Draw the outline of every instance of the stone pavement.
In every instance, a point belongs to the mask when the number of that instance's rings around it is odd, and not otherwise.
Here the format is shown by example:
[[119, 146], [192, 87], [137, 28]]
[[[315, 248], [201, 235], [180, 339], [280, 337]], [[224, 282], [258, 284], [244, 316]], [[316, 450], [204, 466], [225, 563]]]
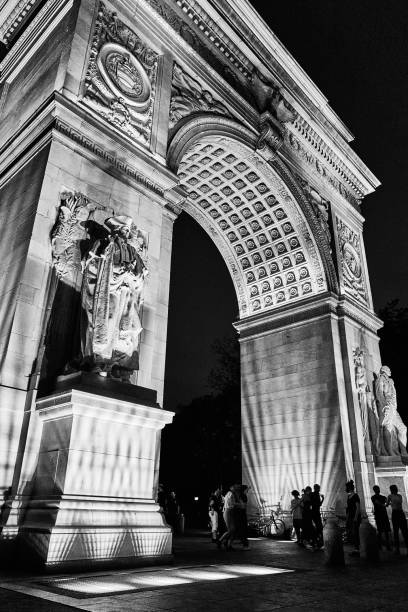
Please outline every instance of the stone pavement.
[[161, 567], [132, 569], [54, 576], [0, 574], [0, 612], [68, 612], [74, 610], [83, 610], [91, 612], [219, 612], [265, 612], [270, 610], [303, 611], [314, 610], [336, 612], [406, 612], [408, 608], [408, 588], [407, 581], [408, 559], [403, 548], [401, 558], [385, 551], [378, 566], [368, 566], [362, 559], [346, 556], [346, 567], [342, 569], [330, 569], [324, 566], [324, 553], [300, 549], [292, 542], [263, 539], [251, 540], [251, 550], [218, 551], [204, 533], [176, 538], [174, 564]]

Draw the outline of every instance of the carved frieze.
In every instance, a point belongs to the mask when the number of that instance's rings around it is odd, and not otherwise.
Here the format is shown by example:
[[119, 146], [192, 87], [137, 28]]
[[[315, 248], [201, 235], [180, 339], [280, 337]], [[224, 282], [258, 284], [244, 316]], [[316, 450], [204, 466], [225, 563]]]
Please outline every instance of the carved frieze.
[[341, 266], [344, 287], [347, 293], [351, 294], [354, 298], [367, 305], [368, 301], [367, 292], [365, 284], [362, 260], [360, 240], [360, 236], [345, 224], [343, 220], [336, 216], [336, 223], [340, 254]]
[[359, 207], [359, 201], [349, 190], [344, 187], [343, 183], [336, 178], [333, 174], [329, 173], [325, 165], [313, 154], [303, 144], [292, 132], [287, 132], [285, 136], [285, 140], [288, 146], [290, 146], [301, 159], [306, 162], [313, 172], [321, 178], [323, 177], [329, 184], [330, 186], [355, 207]]
[[152, 49], [148, 48], [138, 36], [101, 2], [98, 12], [88, 68], [85, 79], [83, 101], [90, 106], [101, 116], [121, 131], [141, 143], [147, 145], [150, 139], [157, 70], [158, 56]]
[[191, 77], [178, 65], [174, 63], [169, 119], [170, 129], [181, 119], [195, 112], [209, 112], [224, 115], [228, 115], [228, 109], [209, 92], [202, 87], [199, 82]]

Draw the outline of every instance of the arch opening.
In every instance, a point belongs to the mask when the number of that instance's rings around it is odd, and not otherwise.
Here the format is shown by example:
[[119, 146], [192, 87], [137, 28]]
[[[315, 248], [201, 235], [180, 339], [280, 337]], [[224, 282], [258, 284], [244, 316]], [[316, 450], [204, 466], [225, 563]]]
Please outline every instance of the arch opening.
[[295, 197], [276, 171], [249, 146], [230, 137], [209, 134], [193, 141], [178, 158], [177, 170], [181, 185], [189, 195], [183, 207], [205, 230], [217, 245], [230, 272], [236, 290], [241, 318], [272, 309], [327, 291], [328, 287], [323, 261], [318, 246], [307, 221]]

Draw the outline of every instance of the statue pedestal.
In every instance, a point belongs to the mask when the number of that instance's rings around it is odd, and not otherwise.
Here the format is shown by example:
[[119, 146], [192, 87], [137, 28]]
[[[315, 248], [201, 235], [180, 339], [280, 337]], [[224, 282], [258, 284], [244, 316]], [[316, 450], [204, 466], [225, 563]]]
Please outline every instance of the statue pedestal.
[[[92, 386], [78, 384], [73, 388], [58, 392], [37, 402], [37, 409], [43, 422], [43, 428], [33, 493], [19, 525], [19, 538], [33, 549], [47, 568], [65, 568], [69, 566], [91, 568], [104, 564], [119, 565], [132, 565], [154, 561], [163, 561], [171, 554], [172, 534], [152, 497], [159, 431], [173, 419], [173, 413], [158, 408], [148, 390], [139, 388], [141, 400], [137, 401], [137, 386], [118, 384], [118, 388], [126, 392], [120, 398], [106, 397], [106, 388], [113, 394], [115, 385], [102, 383], [100, 393], [91, 390]], [[125, 396], [133, 388], [135, 396]]]
[[377, 483], [380, 487], [382, 494], [387, 496], [390, 492], [388, 487], [393, 484], [397, 485], [399, 492], [405, 501], [405, 510], [408, 510], [408, 463], [407, 458], [398, 456], [378, 456], [376, 460], [375, 472]]

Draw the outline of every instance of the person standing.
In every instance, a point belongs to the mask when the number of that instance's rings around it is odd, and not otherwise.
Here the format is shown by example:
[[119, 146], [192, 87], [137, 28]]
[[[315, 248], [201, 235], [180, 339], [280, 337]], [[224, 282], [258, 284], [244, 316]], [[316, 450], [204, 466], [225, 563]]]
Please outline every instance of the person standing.
[[178, 531], [178, 523], [179, 519], [180, 509], [176, 496], [176, 493], [173, 491], [171, 491], [166, 501], [166, 517], [167, 523], [171, 526], [173, 530], [173, 534]]
[[210, 496], [209, 503], [209, 515], [211, 526], [212, 542], [216, 543], [218, 540], [219, 532], [221, 525], [220, 518], [222, 518], [223, 499], [222, 494], [220, 489], [216, 489]]
[[296, 543], [300, 546], [304, 546], [303, 540], [302, 529], [302, 501], [300, 497], [299, 491], [293, 490], [291, 494], [293, 498], [291, 501], [291, 509], [293, 520], [293, 526], [297, 537]]
[[220, 548], [222, 544], [225, 546], [226, 550], [232, 550], [232, 542], [235, 536], [237, 526], [236, 525], [236, 509], [239, 503], [238, 497], [236, 491], [236, 485], [232, 485], [225, 496], [224, 501], [223, 516], [226, 527], [226, 531], [218, 541], [218, 547]]
[[316, 546], [320, 549], [323, 545], [323, 527], [320, 510], [322, 504], [324, 500], [324, 495], [320, 493], [320, 484], [315, 484], [313, 488], [313, 492], [311, 494], [312, 520], [315, 528]]
[[374, 516], [376, 524], [379, 549], [382, 549], [382, 534], [384, 534], [387, 550], [391, 550], [390, 537], [391, 528], [386, 508], [387, 498], [380, 494], [380, 487], [376, 485], [373, 488], [374, 494], [371, 498], [373, 505]]
[[311, 497], [312, 493], [312, 490], [310, 486], [306, 486], [303, 495], [301, 499], [302, 507], [302, 524], [303, 540], [307, 540], [312, 547], [315, 548], [316, 542], [315, 535], [315, 531], [312, 518], [312, 501]]
[[350, 554], [358, 555], [360, 542], [359, 537], [359, 528], [361, 521], [361, 508], [359, 495], [355, 491], [354, 481], [350, 480], [346, 484], [347, 501], [346, 510], [346, 527], [348, 539], [354, 546], [354, 551]]
[[249, 549], [248, 535], [247, 514], [247, 506], [248, 498], [247, 494], [248, 486], [246, 485], [239, 485], [239, 490], [237, 486], [238, 499], [238, 503], [236, 506], [236, 510], [237, 534], [239, 537], [245, 550]]
[[395, 551], [396, 555], [400, 553], [399, 536], [399, 530], [401, 530], [404, 539], [408, 555], [408, 530], [406, 518], [402, 506], [402, 497], [398, 492], [398, 487], [395, 485], [390, 485], [390, 494], [387, 499], [387, 505], [391, 505], [392, 513], [391, 518], [393, 529]]

